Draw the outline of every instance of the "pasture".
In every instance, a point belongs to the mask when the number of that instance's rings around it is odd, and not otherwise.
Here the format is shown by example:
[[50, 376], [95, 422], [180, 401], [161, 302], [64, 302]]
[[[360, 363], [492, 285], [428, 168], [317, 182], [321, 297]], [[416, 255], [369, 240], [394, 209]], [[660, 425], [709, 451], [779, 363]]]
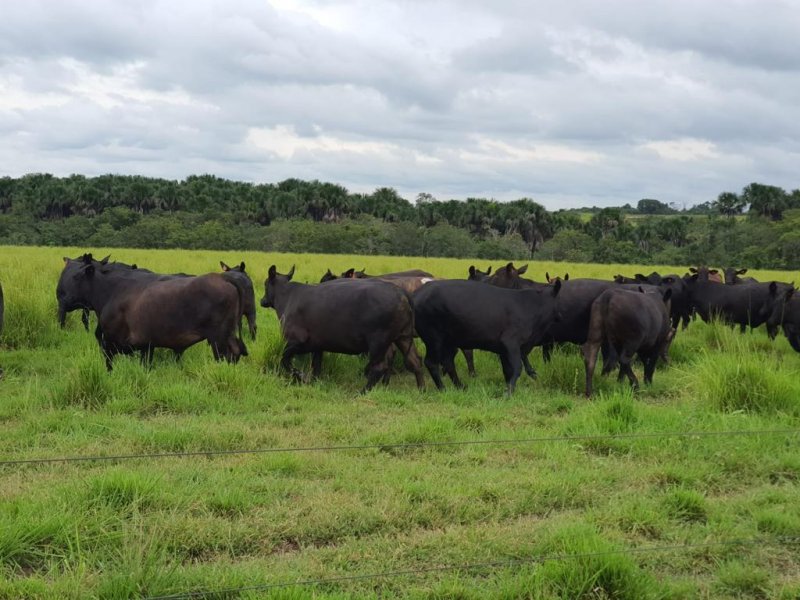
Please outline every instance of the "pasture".
[[[369, 448], [32, 464], [0, 464], [0, 598], [132, 598], [208, 591], [214, 598], [800, 598], [800, 435], [786, 431], [800, 428], [800, 357], [782, 336], [772, 343], [763, 328], [743, 335], [727, 327], [695, 321], [671, 346], [672, 365], [659, 367], [653, 385], [633, 394], [627, 385], [597, 375], [594, 399], [583, 398], [583, 362], [576, 347], [558, 350], [550, 364], [543, 366], [539, 349], [531, 354], [540, 379], [521, 378], [514, 397], [505, 398], [501, 366], [494, 355], [476, 351], [477, 378], [469, 379], [461, 355], [456, 363], [469, 389], [436, 392], [426, 372], [427, 391], [418, 392], [412, 375], [401, 370], [389, 383], [361, 396], [363, 358], [326, 355], [321, 381], [297, 386], [277, 370], [282, 344], [275, 313], [258, 307], [258, 340], [245, 339], [250, 355], [235, 366], [214, 362], [205, 343], [190, 349], [178, 365], [166, 351], [157, 351], [153, 369], [144, 371], [136, 358], [120, 358], [108, 374], [93, 335], [84, 331], [76, 312], [62, 332], [56, 324], [55, 287], [64, 257], [88, 251], [162, 272], [206, 273], [245, 260], [260, 299], [267, 268], [274, 262], [283, 273], [296, 264], [296, 280], [316, 282], [329, 266], [336, 273], [352, 266], [376, 273], [420, 267], [442, 277], [465, 278], [470, 264], [486, 269], [487, 261], [216, 252], [0, 247], [0, 277], [6, 296], [6, 328], [0, 344], [0, 461], [53, 457], [360, 446]], [[531, 263], [527, 276], [542, 281], [545, 274], [609, 278], [617, 273], [649, 273], [654, 267]], [[295, 581], [338, 578], [336, 583], [257, 589]], [[752, 271], [755, 278], [791, 281], [795, 274]], [[726, 435], [675, 436], [676, 432], [730, 432]], [[519, 442], [414, 446], [429, 442]], [[662, 267], [661, 272], [685, 272], [683, 267]], [[393, 571], [393, 577], [357, 577]]]

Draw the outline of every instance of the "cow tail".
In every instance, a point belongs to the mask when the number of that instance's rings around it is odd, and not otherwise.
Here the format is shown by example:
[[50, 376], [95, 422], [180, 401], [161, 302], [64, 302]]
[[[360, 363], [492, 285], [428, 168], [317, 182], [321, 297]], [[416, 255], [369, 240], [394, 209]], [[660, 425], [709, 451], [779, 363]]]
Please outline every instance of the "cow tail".
[[238, 301], [238, 305], [236, 313], [237, 315], [236, 321], [238, 334], [237, 339], [242, 355], [248, 355], [243, 339], [242, 326], [241, 322], [244, 315], [244, 292], [240, 284], [233, 278], [228, 278], [222, 277], [235, 288], [237, 292]]

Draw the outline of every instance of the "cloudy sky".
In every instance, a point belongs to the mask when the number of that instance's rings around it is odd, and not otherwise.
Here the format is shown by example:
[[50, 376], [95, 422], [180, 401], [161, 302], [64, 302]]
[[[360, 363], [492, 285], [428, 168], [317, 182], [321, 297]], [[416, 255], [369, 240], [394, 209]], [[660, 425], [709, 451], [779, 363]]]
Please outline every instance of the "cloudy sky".
[[685, 205], [712, 199], [722, 190], [738, 191], [750, 181], [800, 188], [800, 2], [789, 0], [568, 0], [493, 0], [319, 0], [30, 0], [4, 3], [0, 15], [0, 173], [16, 176], [29, 172], [141, 174], [179, 179], [197, 172], [256, 182], [273, 182], [290, 177], [335, 181], [356, 192], [392, 185], [408, 198], [425, 191], [439, 198], [491, 197], [503, 199], [531, 196], [550, 208], [626, 203], [648, 196]]

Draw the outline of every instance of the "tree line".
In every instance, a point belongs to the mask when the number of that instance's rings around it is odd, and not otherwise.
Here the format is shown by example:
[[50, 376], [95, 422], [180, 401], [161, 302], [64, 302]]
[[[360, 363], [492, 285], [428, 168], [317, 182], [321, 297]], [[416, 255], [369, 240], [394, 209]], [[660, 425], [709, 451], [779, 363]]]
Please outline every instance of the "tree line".
[[182, 181], [118, 175], [56, 177], [49, 174], [29, 174], [18, 178], [0, 177], [0, 244], [230, 249], [276, 251], [468, 257], [492, 259], [536, 258], [582, 262], [739, 264], [753, 267], [800, 268], [800, 189], [789, 192], [775, 186], [752, 183], [739, 193], [723, 192], [716, 199], [685, 209], [653, 199], [641, 199], [635, 206], [549, 211], [529, 197], [505, 203], [483, 198], [443, 201], [421, 192], [412, 203], [391, 188], [381, 187], [369, 194], [353, 193], [335, 183], [289, 179], [273, 184], [255, 184], [229, 180], [209, 175], [191, 176]]

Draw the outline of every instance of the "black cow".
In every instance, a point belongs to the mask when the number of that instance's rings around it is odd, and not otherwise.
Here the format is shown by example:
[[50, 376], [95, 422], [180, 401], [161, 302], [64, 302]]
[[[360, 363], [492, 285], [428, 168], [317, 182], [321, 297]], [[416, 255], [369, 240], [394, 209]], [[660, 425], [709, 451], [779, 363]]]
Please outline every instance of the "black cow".
[[424, 388], [424, 379], [420, 361], [413, 342], [414, 332], [414, 317], [410, 295], [402, 289], [380, 279], [365, 279], [354, 281], [332, 281], [318, 285], [310, 285], [293, 282], [294, 266], [287, 275], [279, 274], [273, 264], [269, 269], [261, 305], [266, 308], [274, 308], [278, 316], [286, 344], [280, 365], [297, 379], [302, 379], [300, 372], [291, 365], [294, 355], [312, 353], [312, 376], [319, 376], [323, 351], [347, 354], [368, 354], [367, 381], [364, 391], [371, 389], [379, 379], [388, 379], [387, 353], [394, 343], [402, 352], [407, 367], [415, 373], [417, 384], [420, 389]]
[[[62, 270], [56, 290], [56, 297], [58, 305], [58, 311], [57, 316], [59, 324], [62, 329], [65, 327], [67, 314], [77, 310], [81, 310], [81, 320], [87, 332], [89, 329], [89, 320], [90, 310], [88, 307], [77, 304], [68, 304], [65, 300], [68, 294], [67, 286], [69, 286], [75, 274], [83, 265], [86, 258], [91, 255], [85, 254], [83, 256], [73, 259], [67, 257], [63, 257], [64, 266]], [[106, 264], [110, 256], [106, 256], [102, 262]], [[136, 268], [136, 265], [132, 265], [131, 268]]]
[[748, 270], [747, 268], [739, 269], [729, 267], [724, 270], [724, 283], [730, 285], [753, 283], [758, 283], [758, 280], [752, 277], [740, 277], [740, 275], [744, 275]]
[[599, 350], [605, 345], [614, 351], [620, 366], [618, 381], [626, 375], [634, 388], [638, 388], [638, 380], [630, 365], [635, 354], [644, 362], [644, 379], [647, 384], [651, 383], [658, 357], [666, 354], [675, 330], [670, 327], [669, 304], [671, 289], [662, 293], [644, 293], [626, 289], [612, 288], [603, 291], [592, 304], [589, 329], [586, 342], [582, 346], [586, 378], [585, 395], [590, 398], [592, 391], [592, 380]]
[[800, 297], [795, 296], [793, 291], [787, 294], [787, 300], [783, 306], [776, 305], [771, 316], [767, 322], [768, 329], [775, 329], [781, 325], [785, 335], [790, 344], [795, 351], [800, 352]]
[[696, 268], [694, 267], [689, 267], [689, 274], [685, 275], [683, 279], [687, 280], [692, 279], [696, 274], [697, 280], [715, 283], [722, 283], [722, 278], [717, 269], [710, 269], [706, 266], [700, 266]]
[[682, 328], [686, 330], [692, 318], [692, 310], [690, 304], [687, 282], [677, 274], [661, 275], [655, 271], [648, 275], [637, 274], [632, 278], [620, 275], [614, 277], [614, 282], [625, 285], [635, 283], [656, 286], [663, 290], [672, 289], [670, 305], [671, 305], [671, 315], [672, 327], [677, 329], [682, 320]]
[[[688, 281], [690, 304], [705, 323], [716, 317], [733, 326], [738, 325], [743, 334], [749, 326], [753, 329], [768, 321], [769, 317], [777, 310], [782, 309], [784, 303], [792, 294], [794, 290], [793, 285], [779, 282], [733, 285], [721, 285], [708, 281], [701, 281], [696, 274]], [[768, 334], [773, 340], [777, 332], [777, 326], [767, 326]]]
[[257, 328], [256, 319], [256, 310], [254, 286], [251, 279], [245, 270], [246, 266], [243, 260], [238, 266], [230, 267], [221, 260], [220, 265], [223, 271], [223, 277], [241, 288], [244, 303], [243, 312], [247, 320], [250, 334], [252, 340], [256, 339]]
[[556, 299], [562, 286], [560, 282], [537, 289], [511, 290], [472, 281], [447, 280], [433, 282], [422, 287], [414, 296], [414, 309], [417, 332], [426, 346], [425, 364], [438, 389], [444, 389], [439, 368], [441, 365], [456, 387], [464, 388], [455, 370], [454, 358], [458, 348], [479, 349], [499, 354], [509, 394], [513, 392], [522, 367], [522, 357], [525, 349], [539, 344], [556, 318]]
[[[356, 271], [355, 268], [351, 268], [341, 274], [342, 278], [356, 279], [379, 278], [385, 279], [396, 278], [431, 278], [435, 277], [431, 273], [418, 269], [413, 269], [399, 272], [395, 272], [377, 275], [370, 275], [365, 273], [365, 268], [360, 271]], [[327, 275], [330, 279], [334, 279], [337, 277], [328, 271]]]
[[211, 274], [195, 277], [160, 276], [126, 268], [119, 268], [86, 255], [80, 268], [73, 275], [65, 297], [66, 304], [75, 303], [90, 307], [97, 314], [98, 324], [95, 334], [105, 356], [107, 369], [111, 370], [115, 355], [140, 351], [143, 361], [152, 361], [154, 347], [168, 348], [178, 353], [200, 341], [207, 340], [216, 359], [235, 362], [248, 351], [236, 332], [240, 325], [243, 301], [240, 288], [219, 274]]

